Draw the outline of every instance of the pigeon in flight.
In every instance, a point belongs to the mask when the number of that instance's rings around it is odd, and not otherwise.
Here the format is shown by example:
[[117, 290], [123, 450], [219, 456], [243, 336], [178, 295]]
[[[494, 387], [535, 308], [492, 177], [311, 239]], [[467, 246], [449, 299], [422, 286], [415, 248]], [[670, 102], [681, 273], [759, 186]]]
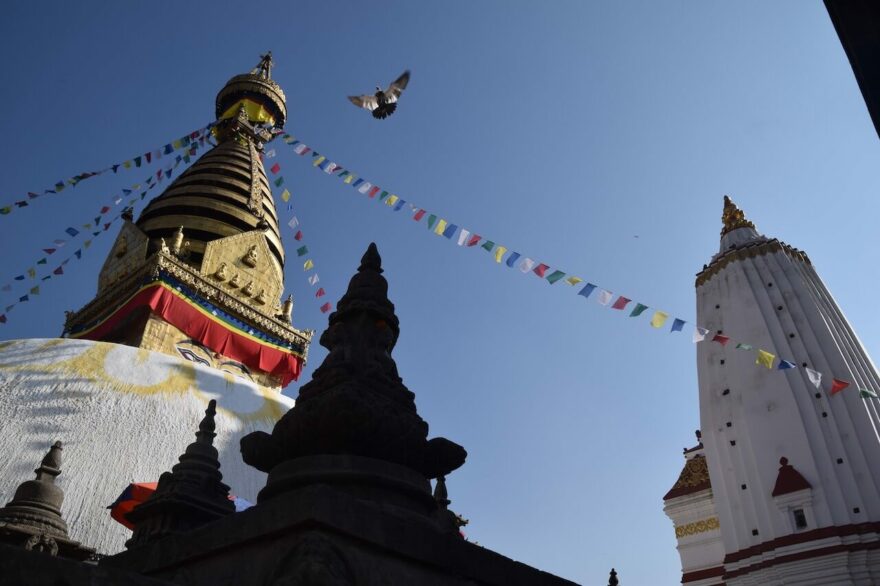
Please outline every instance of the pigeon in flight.
[[349, 96], [349, 100], [355, 105], [370, 111], [375, 119], [384, 119], [394, 113], [397, 107], [397, 102], [402, 92], [407, 86], [411, 73], [407, 70], [396, 79], [387, 89], [383, 90], [377, 85], [375, 95]]

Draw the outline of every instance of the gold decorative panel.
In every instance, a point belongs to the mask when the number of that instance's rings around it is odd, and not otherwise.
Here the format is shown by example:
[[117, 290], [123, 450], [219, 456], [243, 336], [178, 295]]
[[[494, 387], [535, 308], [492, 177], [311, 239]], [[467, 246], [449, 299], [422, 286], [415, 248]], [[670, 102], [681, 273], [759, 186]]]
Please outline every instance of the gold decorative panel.
[[675, 533], [677, 538], [681, 538], [685, 536], [693, 535], [715, 530], [720, 529], [720, 524], [717, 517], [713, 517], [684, 525], [675, 527]]

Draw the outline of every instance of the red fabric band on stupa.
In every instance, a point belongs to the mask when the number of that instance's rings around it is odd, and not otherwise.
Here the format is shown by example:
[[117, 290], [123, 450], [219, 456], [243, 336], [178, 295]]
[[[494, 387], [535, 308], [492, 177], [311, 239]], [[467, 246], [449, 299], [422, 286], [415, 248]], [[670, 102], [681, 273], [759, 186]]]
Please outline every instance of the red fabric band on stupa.
[[84, 332], [71, 335], [75, 337], [99, 341], [134, 310], [145, 306], [150, 308], [152, 312], [210, 349], [240, 362], [249, 367], [281, 378], [281, 385], [285, 386], [298, 378], [302, 370], [303, 363], [301, 358], [281, 348], [234, 330], [217, 318], [205, 313], [194, 303], [171, 289], [165, 283], [153, 283], [138, 292], [126, 303], [97, 326]]

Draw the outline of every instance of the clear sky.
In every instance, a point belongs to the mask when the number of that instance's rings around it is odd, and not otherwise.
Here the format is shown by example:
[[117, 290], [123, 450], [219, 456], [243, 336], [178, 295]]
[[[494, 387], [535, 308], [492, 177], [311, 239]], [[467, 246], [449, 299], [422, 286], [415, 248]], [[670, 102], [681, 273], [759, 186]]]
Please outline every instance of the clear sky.
[[[9, 2], [0, 25], [3, 157], [0, 206], [78, 172], [103, 167], [163, 144], [212, 120], [214, 96], [228, 78], [251, 68], [267, 48], [276, 56], [274, 75], [288, 95], [288, 131], [347, 168], [410, 201], [518, 252], [684, 319], [694, 319], [694, 275], [717, 249], [723, 194], [731, 194], [761, 231], [807, 251], [871, 354], [880, 353], [877, 289], [880, 143], [828, 15], [819, 0], [774, 2], [376, 1], [333, 0], [309, 3], [270, 0], [261, 2]], [[430, 429], [467, 447], [469, 461], [447, 480], [453, 508], [469, 519], [468, 537], [507, 556], [584, 584], [604, 584], [613, 565], [625, 586], [679, 583], [680, 569], [672, 525], [662, 512], [662, 495], [674, 484], [699, 423], [694, 352], [689, 335], [669, 334], [574, 295], [577, 290], [497, 265], [482, 249], [463, 249], [314, 169], [280, 143], [275, 148], [323, 284], [332, 298], [339, 298], [369, 241], [378, 243], [403, 331], [394, 355]], [[66, 227], [87, 222], [121, 188], [143, 179], [149, 170], [96, 178], [0, 219], [0, 285], [26, 270]], [[98, 272], [118, 228], [114, 226], [33, 301], [14, 308], [0, 338], [54, 337], [61, 333], [64, 310], [81, 308], [95, 293]], [[380, 122], [349, 104], [345, 97], [389, 82], [405, 68], [413, 72], [396, 115]], [[290, 261], [285, 284], [296, 298], [295, 325], [320, 330], [327, 324], [297, 263]], [[316, 343], [303, 382], [326, 354]]]

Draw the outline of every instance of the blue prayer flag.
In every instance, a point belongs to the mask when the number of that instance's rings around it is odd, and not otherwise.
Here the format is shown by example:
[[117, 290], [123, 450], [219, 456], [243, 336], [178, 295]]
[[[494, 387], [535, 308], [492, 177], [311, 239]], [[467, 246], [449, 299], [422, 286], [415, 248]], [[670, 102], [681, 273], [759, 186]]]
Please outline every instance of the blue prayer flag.
[[682, 331], [683, 327], [686, 322], [685, 321], [678, 318], [675, 318], [673, 324], [672, 324], [670, 332]]
[[352, 187], [357, 188], [360, 184], [364, 182], [364, 180], [360, 178], [359, 178], [352, 183]]
[[458, 227], [454, 224], [449, 224], [443, 232], [443, 236], [448, 237], [446, 238], [451, 239], [456, 231]]
[[516, 252], [512, 252], [506, 261], [507, 266], [511, 268], [513, 268], [516, 261], [516, 260], [520, 258], [520, 253]]
[[79, 232], [79, 231], [72, 227], [69, 227], [64, 231], [68, 234], [73, 237], [77, 236]]
[[587, 283], [581, 290], [578, 294], [586, 298], [589, 297], [592, 292], [596, 289], [596, 285], [591, 283]]
[[393, 211], [398, 211], [403, 208], [403, 207], [406, 202], [405, 200], [401, 199], [400, 198], [393, 208]]
[[792, 369], [797, 367], [794, 363], [784, 360], [779, 359], [781, 360], [780, 361], [777, 367], [778, 370]]

